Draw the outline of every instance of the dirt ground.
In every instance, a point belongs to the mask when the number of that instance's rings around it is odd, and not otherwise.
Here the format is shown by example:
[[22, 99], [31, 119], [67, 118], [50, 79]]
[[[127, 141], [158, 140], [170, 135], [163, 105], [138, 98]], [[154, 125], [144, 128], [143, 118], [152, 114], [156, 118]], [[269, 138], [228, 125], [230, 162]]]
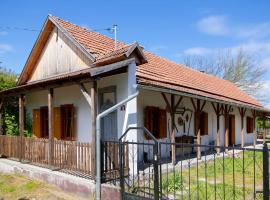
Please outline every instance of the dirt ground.
[[0, 200], [15, 200], [19, 199], [24, 200], [46, 200], [61, 200], [59, 199], [71, 200], [76, 199], [83, 200], [87, 198], [81, 198], [76, 195], [69, 193], [65, 192], [62, 190], [58, 188], [51, 185], [49, 185], [39, 181], [29, 179], [29, 178], [23, 176], [12, 174], [4, 174], [0, 173]]

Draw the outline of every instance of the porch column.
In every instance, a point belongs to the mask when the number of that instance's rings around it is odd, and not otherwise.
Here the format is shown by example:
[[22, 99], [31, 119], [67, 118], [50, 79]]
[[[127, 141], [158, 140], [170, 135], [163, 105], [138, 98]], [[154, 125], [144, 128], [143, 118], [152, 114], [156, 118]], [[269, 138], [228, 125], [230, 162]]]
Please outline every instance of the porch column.
[[201, 102], [198, 98], [196, 104], [195, 103], [193, 99], [191, 99], [192, 104], [194, 109], [195, 114], [194, 119], [194, 128], [195, 134], [197, 137], [197, 146], [198, 144], [197, 151], [197, 159], [201, 159], [201, 147], [200, 149], [201, 141], [201, 137], [200, 122], [201, 124], [200, 119], [200, 115], [203, 110], [204, 107], [206, 103], [206, 101], [203, 101], [203, 103], [201, 106]]
[[[216, 146], [220, 146], [220, 119], [221, 111], [221, 107], [219, 103], [218, 102], [216, 108], [213, 102], [211, 103], [216, 115], [217, 119], [217, 125], [216, 123], [217, 127], [216, 140]], [[220, 153], [220, 148], [218, 148], [216, 149], [218, 156]]]
[[23, 143], [24, 143], [23, 141], [24, 137], [24, 120], [25, 122], [24, 115], [24, 96], [22, 93], [19, 97], [19, 130], [20, 140], [20, 144], [19, 149], [20, 147], [19, 159], [20, 163], [22, 161], [24, 153]]
[[253, 122], [253, 142], [254, 148], [256, 146], [257, 142], [257, 138], [256, 123], [256, 110], [252, 110]]
[[[225, 146], [226, 147], [230, 146], [229, 145], [229, 114], [231, 107], [232, 106], [225, 105], [223, 108], [224, 112], [225, 130], [224, 142]], [[228, 149], [226, 148], [225, 151], [227, 154], [228, 150]]]
[[96, 125], [97, 107], [97, 83], [95, 79], [92, 84], [91, 91], [91, 126], [92, 124], [91, 133], [92, 138], [91, 147], [91, 172], [94, 177], [96, 174], [96, 138]]
[[244, 147], [245, 143], [245, 140], [244, 133], [245, 135], [244, 130], [244, 118], [246, 110], [245, 108], [238, 108], [240, 114], [241, 120], [241, 147]]
[[0, 135], [3, 135], [3, 112], [4, 100], [2, 99], [0, 99]]
[[163, 92], [162, 94], [163, 98], [165, 101], [167, 107], [170, 113], [171, 119], [171, 128], [170, 139], [171, 143], [173, 143], [171, 146], [171, 152], [172, 160], [172, 164], [176, 164], [176, 152], [175, 139], [175, 131], [176, 127], [175, 122], [175, 113], [177, 108], [180, 104], [183, 98], [184, 97], [180, 97], [175, 105], [175, 95], [173, 94], [171, 94], [171, 99], [170, 104], [165, 94]]
[[53, 88], [50, 88], [48, 92], [48, 123], [49, 141], [49, 149], [49, 166], [52, 167], [53, 167], [54, 163], [54, 141], [53, 137], [54, 129], [54, 111], [53, 113], [54, 102], [53, 100], [54, 92]]

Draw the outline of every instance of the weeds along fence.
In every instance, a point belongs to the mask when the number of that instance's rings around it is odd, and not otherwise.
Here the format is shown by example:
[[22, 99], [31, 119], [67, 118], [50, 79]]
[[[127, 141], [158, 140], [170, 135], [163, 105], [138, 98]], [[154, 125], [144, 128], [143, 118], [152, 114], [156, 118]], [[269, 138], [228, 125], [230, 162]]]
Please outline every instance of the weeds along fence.
[[93, 159], [91, 155], [91, 143], [86, 143], [74, 141], [56, 140], [52, 140], [53, 146], [52, 144], [53, 150], [52, 163], [50, 163], [49, 147], [50, 143], [48, 139], [27, 137], [23, 137], [22, 139], [18, 136], [0, 135], [0, 155], [3, 157], [7, 157], [11, 159], [19, 160], [32, 164], [44, 167], [47, 167], [60, 170], [76, 175], [91, 178], [91, 160]]
[[[128, 159], [125, 158], [125, 154], [120, 152], [120, 183], [123, 199], [223, 199], [221, 200], [230, 199], [269, 199], [269, 151], [266, 144], [257, 147], [243, 148], [237, 146], [225, 147], [205, 145], [170, 143], [150, 143], [120, 142], [120, 146], [122, 145], [129, 146], [129, 150]], [[176, 146], [176, 164], [171, 164], [171, 152], [172, 146]], [[124, 173], [122, 167], [129, 161], [129, 168], [128, 175]], [[199, 147], [202, 151], [201, 158], [197, 158], [196, 152]]]

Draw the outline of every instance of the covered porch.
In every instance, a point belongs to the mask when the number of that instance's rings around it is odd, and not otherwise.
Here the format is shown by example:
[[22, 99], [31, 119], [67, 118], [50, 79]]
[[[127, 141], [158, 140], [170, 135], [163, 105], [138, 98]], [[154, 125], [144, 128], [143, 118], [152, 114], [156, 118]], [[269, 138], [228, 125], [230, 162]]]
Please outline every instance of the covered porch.
[[[176, 163], [177, 156], [182, 153], [180, 149], [178, 150], [177, 145], [172, 145], [175, 143], [188, 143], [197, 145], [197, 147], [190, 148], [188, 154], [193, 153], [200, 159], [202, 151], [206, 151], [206, 148], [201, 149], [200, 145], [209, 145], [225, 147], [236, 146], [257, 145], [256, 117], [264, 115], [265, 111], [255, 106], [248, 105], [237, 101], [229, 101], [221, 100], [174, 90], [146, 85], [140, 85], [140, 94], [138, 98], [138, 122], [139, 126], [144, 126], [149, 129], [160, 142], [168, 142], [172, 143], [169, 152], [161, 152], [161, 157], [171, 157], [172, 163]], [[147, 143], [149, 139], [142, 134], [138, 140]], [[216, 148], [216, 152], [220, 154], [220, 148]], [[141, 156], [140, 160], [146, 159]]]
[[[20, 86], [1, 92], [0, 105], [1, 121], [0, 150], [1, 156], [11, 158], [23, 162], [30, 163], [55, 170], [62, 170], [73, 174], [90, 178], [95, 176], [95, 140], [90, 138], [95, 138], [95, 114], [96, 107], [95, 103], [97, 90], [95, 81], [90, 76], [89, 70], [82, 70], [75, 73], [50, 78], [40, 81], [34, 81], [28, 84]], [[6, 124], [3, 123], [5, 118], [4, 111], [10, 97], [18, 99], [19, 119], [18, 125], [19, 135], [10, 135], [6, 134]], [[84, 136], [80, 134], [84, 131], [78, 130], [76, 126], [78, 123], [76, 118], [77, 114], [81, 115], [86, 115], [93, 129], [90, 131], [91, 126], [85, 129], [90, 132]], [[31, 120], [31, 124], [32, 128], [30, 137], [25, 135], [25, 128], [26, 120]], [[87, 105], [83, 95], [86, 91], [88, 96], [92, 98], [93, 105]], [[86, 107], [86, 111], [78, 113], [82, 107], [80, 104], [84, 101], [82, 105]], [[63, 93], [69, 94], [63, 97]], [[68, 99], [62, 100], [66, 97]], [[75, 101], [76, 97], [78, 102]]]
[[[123, 68], [115, 72], [109, 73], [97, 79], [90, 76], [90, 69], [80, 71], [73, 74], [69, 74], [27, 84], [1, 92], [0, 105], [1, 128], [0, 143], [0, 156], [7, 157], [25, 163], [27, 163], [65, 172], [84, 177], [94, 179], [96, 175], [96, 119], [97, 113], [110, 106], [110, 103], [115, 104], [119, 99], [124, 98], [127, 92], [125, 86], [122, 82], [126, 80], [127, 75], [126, 73], [127, 69]], [[103, 177], [110, 177], [116, 173], [118, 156], [117, 152], [119, 148], [117, 143], [101, 143], [104, 150], [101, 159], [105, 162], [102, 167]], [[4, 111], [10, 97], [17, 98], [19, 114], [18, 123], [19, 135], [14, 135], [6, 134], [4, 122]], [[26, 114], [31, 115], [32, 131], [31, 138], [25, 135]], [[103, 135], [102, 140], [117, 137], [118, 132], [117, 127], [117, 121], [114, 121], [110, 134]], [[112, 114], [119, 119], [123, 116], [124, 111]], [[91, 70], [92, 75], [99, 73]], [[108, 99], [113, 101], [106, 105]], [[128, 62], [120, 63], [126, 66]], [[98, 98], [103, 101], [98, 103]], [[110, 162], [106, 161], [113, 158]], [[111, 99], [112, 95], [116, 97]], [[102, 68], [98, 68], [103, 72]], [[123, 91], [122, 95], [119, 91]]]

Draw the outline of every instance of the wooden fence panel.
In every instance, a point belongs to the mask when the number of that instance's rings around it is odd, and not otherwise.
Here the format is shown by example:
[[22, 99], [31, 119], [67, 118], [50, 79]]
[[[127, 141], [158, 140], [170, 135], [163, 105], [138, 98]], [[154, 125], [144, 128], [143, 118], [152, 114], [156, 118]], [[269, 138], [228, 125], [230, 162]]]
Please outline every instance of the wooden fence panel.
[[[60, 170], [67, 170], [71, 172], [78, 172], [82, 174], [91, 175], [91, 162], [95, 155], [91, 155], [91, 149], [96, 147], [91, 147], [91, 143], [81, 142], [76, 141], [54, 140], [53, 143], [54, 150], [53, 161], [53, 166], [49, 166], [49, 140], [44, 138], [24, 137], [22, 141], [23, 146], [22, 153], [22, 160], [37, 165], [47, 167], [53, 167]], [[116, 178], [119, 176], [119, 142], [102, 142], [102, 162], [103, 166], [102, 169], [105, 177]], [[5, 156], [11, 158], [19, 158], [20, 154], [20, 137], [14, 136], [0, 135], [0, 155]], [[128, 169], [128, 145], [124, 145], [124, 150], [126, 162], [125, 163], [125, 169]]]
[[[119, 178], [119, 172], [120, 168], [119, 163], [119, 142], [115, 141], [103, 141], [102, 144], [102, 173], [103, 181], [107, 181], [112, 180]], [[124, 167], [125, 173], [128, 172], [129, 165], [128, 150], [128, 144], [124, 144], [123, 149], [124, 147], [125, 161], [125, 165]]]
[[18, 136], [12, 136], [0, 135], [0, 145], [1, 145], [0, 149], [0, 153], [3, 157], [4, 156], [12, 158], [19, 158], [20, 148], [20, 137]]

